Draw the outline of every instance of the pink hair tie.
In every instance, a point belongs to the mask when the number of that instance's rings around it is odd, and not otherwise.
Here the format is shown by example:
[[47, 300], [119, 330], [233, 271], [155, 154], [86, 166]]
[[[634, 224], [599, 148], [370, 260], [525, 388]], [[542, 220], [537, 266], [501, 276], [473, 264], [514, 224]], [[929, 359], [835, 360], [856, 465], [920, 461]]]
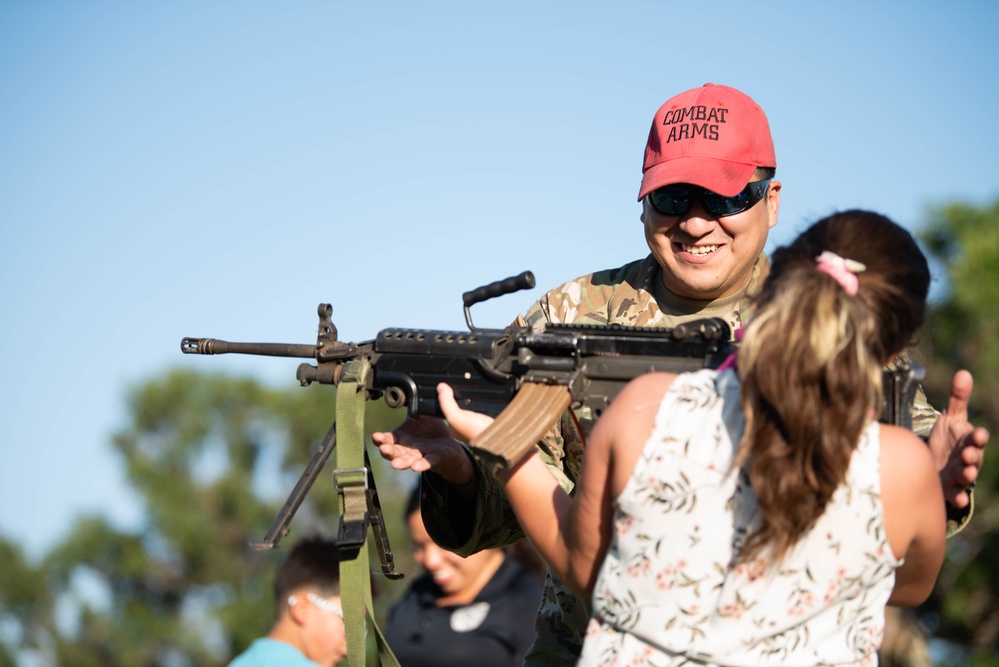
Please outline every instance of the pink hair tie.
[[859, 286], [857, 274], [866, 270], [866, 266], [862, 263], [849, 259], [845, 259], [830, 251], [824, 251], [815, 259], [819, 270], [828, 274], [839, 284], [848, 295], [856, 296]]

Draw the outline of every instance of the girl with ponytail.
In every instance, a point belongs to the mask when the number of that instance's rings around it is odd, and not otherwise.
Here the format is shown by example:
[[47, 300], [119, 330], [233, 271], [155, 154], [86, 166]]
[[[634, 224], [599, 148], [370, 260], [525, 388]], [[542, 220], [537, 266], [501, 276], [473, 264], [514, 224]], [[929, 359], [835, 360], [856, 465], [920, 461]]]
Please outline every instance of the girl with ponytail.
[[[744, 332], [737, 356], [720, 369], [681, 374], [652, 373], [630, 382], [598, 422], [589, 441], [581, 480], [572, 498], [564, 495], [535, 452], [504, 475], [504, 485], [522, 526], [555, 573], [581, 593], [592, 596], [592, 616], [579, 664], [726, 665], [874, 665], [883, 630], [885, 604], [916, 606], [929, 595], [943, 560], [946, 523], [940, 478], [926, 444], [907, 429], [879, 424], [882, 366], [911, 343], [923, 320], [930, 277], [925, 259], [909, 233], [880, 214], [850, 210], [821, 220], [773, 255], [773, 265]], [[487, 425], [488, 418], [458, 409], [448, 386], [438, 388], [443, 409], [452, 427], [468, 439]]]
[[744, 548], [743, 559], [769, 546], [778, 559], [812, 526], [844, 479], [858, 441], [882, 403], [881, 371], [886, 362], [909, 344], [923, 320], [930, 276], [926, 261], [910, 234], [884, 217], [870, 212], [852, 211], [829, 217], [806, 231], [790, 245], [774, 252], [774, 268], [759, 298], [740, 346], [738, 362], [746, 424], [736, 464], [746, 464], [763, 520]]

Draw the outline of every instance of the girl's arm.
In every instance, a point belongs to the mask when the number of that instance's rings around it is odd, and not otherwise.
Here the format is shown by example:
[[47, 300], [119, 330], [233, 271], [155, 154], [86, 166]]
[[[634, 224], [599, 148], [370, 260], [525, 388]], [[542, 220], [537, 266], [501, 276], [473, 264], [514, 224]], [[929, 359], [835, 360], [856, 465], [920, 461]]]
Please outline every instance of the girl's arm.
[[904, 563], [896, 572], [896, 580], [889, 604], [908, 607], [919, 605], [926, 600], [933, 588], [944, 558], [946, 535], [946, 520], [941, 482], [931, 453], [922, 440], [907, 430], [897, 427], [882, 425], [881, 430], [881, 462], [882, 500], [885, 516], [885, 527], [889, 543], [895, 556], [904, 559]]
[[[636, 378], [623, 389], [598, 421], [587, 444], [581, 475], [572, 497], [566, 495], [535, 451], [501, 475], [508, 497], [524, 531], [555, 574], [579, 594], [589, 597], [612, 535], [612, 502], [624, 487], [651, 431], [661, 398], [672, 382], [674, 374], [657, 373]], [[490, 418], [460, 409], [455, 402], [451, 388], [441, 384], [437, 389], [441, 407], [451, 427], [461, 436], [470, 440], [491, 422]]]
[[[554, 572], [562, 579], [567, 580], [569, 548], [565, 538], [568, 514], [573, 500], [563, 492], [557, 481], [549, 472], [534, 448], [530, 454], [508, 470], [498, 473], [503, 482], [511, 505], [525, 533]], [[439, 403], [446, 419], [457, 435], [465, 441], [471, 441], [493, 422], [491, 417], [462, 409], [457, 405], [451, 387], [443, 383], [437, 386]]]

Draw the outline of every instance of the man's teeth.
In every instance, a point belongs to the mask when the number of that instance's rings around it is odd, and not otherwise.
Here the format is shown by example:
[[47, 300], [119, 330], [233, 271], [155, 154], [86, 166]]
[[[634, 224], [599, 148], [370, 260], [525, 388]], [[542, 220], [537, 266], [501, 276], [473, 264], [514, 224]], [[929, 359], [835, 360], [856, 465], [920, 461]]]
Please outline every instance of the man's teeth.
[[718, 245], [690, 246], [688, 245], [682, 245], [683, 250], [694, 255], [705, 255], [715, 251], [718, 247]]

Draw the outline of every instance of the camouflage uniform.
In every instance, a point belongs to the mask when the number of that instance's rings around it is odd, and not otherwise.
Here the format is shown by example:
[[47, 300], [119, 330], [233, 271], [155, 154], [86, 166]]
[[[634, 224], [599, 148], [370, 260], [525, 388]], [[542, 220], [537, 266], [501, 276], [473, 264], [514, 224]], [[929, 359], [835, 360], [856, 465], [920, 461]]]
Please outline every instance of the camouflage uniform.
[[[616, 269], [602, 271], [570, 281], [550, 291], [531, 307], [516, 323], [540, 330], [547, 322], [667, 327], [707, 316], [724, 317], [734, 332], [749, 315], [750, 300], [769, 271], [769, 261], [764, 254], [757, 260], [745, 293], [731, 298], [708, 303], [669, 297], [679, 303], [660, 303], [655, 296], [664, 292], [659, 282], [660, 268], [654, 257], [650, 255]], [[430, 535], [440, 545], [464, 557], [483, 549], [508, 545], [524, 536], [499, 482], [491, 473], [477, 465], [479, 485], [474, 504], [463, 498], [450, 502], [448, 485], [431, 472], [423, 475], [423, 519]], [[583, 636], [590, 614], [590, 601], [578, 597], [549, 570], [536, 622], [536, 640], [525, 659], [525, 665], [574, 665], [581, 651]], [[580, 473], [585, 437], [593, 423], [592, 416], [583, 408], [572, 414], [567, 412], [539, 445], [542, 457], [565, 491], [571, 493]], [[926, 404], [920, 391], [916, 401], [922, 404], [912, 417], [917, 431], [928, 433], [937, 414]], [[573, 419], [581, 426], [584, 436], [574, 427]]]

